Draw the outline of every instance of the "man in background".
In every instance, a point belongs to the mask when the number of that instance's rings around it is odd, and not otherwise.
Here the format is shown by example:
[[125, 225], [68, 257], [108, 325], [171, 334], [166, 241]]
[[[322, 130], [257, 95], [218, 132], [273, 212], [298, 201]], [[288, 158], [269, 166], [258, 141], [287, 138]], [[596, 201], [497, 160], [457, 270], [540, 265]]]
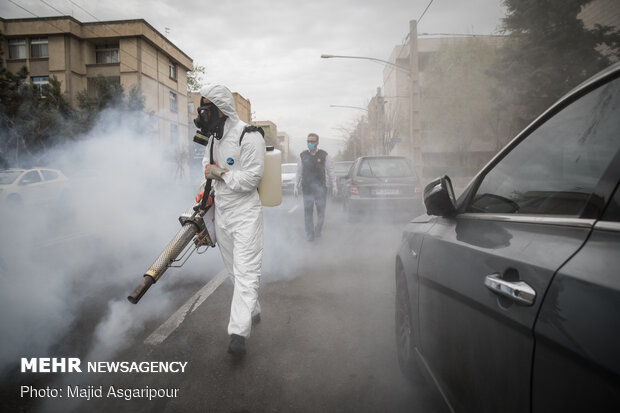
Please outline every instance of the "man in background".
[[[337, 189], [335, 179], [333, 164], [327, 152], [321, 149], [318, 149], [319, 137], [316, 133], [310, 133], [307, 138], [307, 145], [308, 149], [302, 152], [298, 161], [297, 169], [296, 182], [294, 193], [297, 198], [300, 187], [303, 193], [305, 221], [305, 228], [307, 239], [310, 242], [321, 236], [322, 229], [324, 222], [327, 194], [327, 185], [329, 181], [335, 196]], [[314, 208], [316, 205], [317, 219], [316, 228], [314, 225]]]

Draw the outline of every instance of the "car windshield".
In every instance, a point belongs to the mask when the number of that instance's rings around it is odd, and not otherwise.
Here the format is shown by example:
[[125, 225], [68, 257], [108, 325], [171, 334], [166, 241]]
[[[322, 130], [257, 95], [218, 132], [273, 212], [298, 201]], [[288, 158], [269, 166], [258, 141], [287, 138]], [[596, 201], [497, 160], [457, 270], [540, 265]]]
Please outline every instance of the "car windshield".
[[380, 178], [391, 177], [407, 177], [414, 176], [414, 172], [405, 158], [371, 158], [363, 160], [359, 170], [359, 175], [365, 177], [376, 177]]
[[21, 175], [23, 171], [13, 171], [7, 170], [5, 171], [0, 171], [0, 184], [7, 184], [5, 185], [11, 184]]
[[283, 164], [281, 169], [282, 173], [296, 173], [297, 165], [295, 164]]

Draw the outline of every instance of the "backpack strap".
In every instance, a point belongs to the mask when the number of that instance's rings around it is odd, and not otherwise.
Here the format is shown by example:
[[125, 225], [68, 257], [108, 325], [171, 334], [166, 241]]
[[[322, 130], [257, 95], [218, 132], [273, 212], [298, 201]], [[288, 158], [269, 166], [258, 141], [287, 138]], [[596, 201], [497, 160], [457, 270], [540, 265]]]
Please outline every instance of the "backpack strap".
[[247, 125], [243, 130], [239, 140], [239, 145], [241, 145], [243, 139], [245, 134], [248, 132], [259, 132], [264, 139], [264, 130], [260, 127], [252, 125]]
[[[203, 209], [205, 209], [207, 200], [211, 191], [212, 185], [212, 179], [207, 179], [205, 184], [205, 188], [203, 193], [203, 197], [202, 199], [199, 207], [194, 207], [194, 210]], [[213, 156], [213, 152], [214, 140], [215, 139], [211, 138], [210, 143], [210, 159], [209, 163], [212, 164], [214, 163]]]

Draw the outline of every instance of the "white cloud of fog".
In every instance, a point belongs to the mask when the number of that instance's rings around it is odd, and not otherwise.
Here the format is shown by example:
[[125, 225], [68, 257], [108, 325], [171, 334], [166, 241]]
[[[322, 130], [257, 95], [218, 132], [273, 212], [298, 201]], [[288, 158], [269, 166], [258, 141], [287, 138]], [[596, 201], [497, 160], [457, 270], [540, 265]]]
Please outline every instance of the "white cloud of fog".
[[23, 357], [45, 356], [50, 351], [59, 352], [58, 346], [77, 320], [88, 326], [88, 331], [94, 331], [94, 341], [86, 347], [91, 348], [93, 356], [107, 357], [130, 342], [148, 320], [167, 314], [175, 276], [182, 276], [184, 280], [206, 280], [220, 270], [219, 253], [209, 253], [185, 267], [182, 274], [170, 269], [136, 307], [125, 298], [141, 280], [142, 276], [180, 227], [177, 217], [192, 204], [196, 189], [174, 178], [176, 165], [170, 161], [170, 147], [161, 145], [148, 133], [147, 121], [113, 111], [105, 111], [91, 135], [50, 152], [47, 157], [50, 167], [62, 170], [70, 176], [72, 189], [63, 205], [49, 205], [17, 211], [1, 210], [0, 215], [0, 311], [0, 329], [3, 339], [0, 349], [0, 373]]

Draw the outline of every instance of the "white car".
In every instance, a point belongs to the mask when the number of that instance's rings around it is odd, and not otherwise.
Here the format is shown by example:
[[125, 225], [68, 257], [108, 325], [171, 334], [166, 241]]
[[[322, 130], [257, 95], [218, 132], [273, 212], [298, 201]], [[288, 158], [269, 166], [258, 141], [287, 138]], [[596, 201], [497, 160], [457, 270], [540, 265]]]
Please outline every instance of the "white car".
[[55, 169], [39, 168], [31, 169], [10, 169], [0, 170], [0, 206], [12, 206], [35, 205], [57, 202], [69, 189], [69, 179], [60, 171]]
[[294, 189], [297, 169], [297, 163], [284, 163], [281, 167], [282, 189], [283, 192], [288, 192], [292, 193]]

